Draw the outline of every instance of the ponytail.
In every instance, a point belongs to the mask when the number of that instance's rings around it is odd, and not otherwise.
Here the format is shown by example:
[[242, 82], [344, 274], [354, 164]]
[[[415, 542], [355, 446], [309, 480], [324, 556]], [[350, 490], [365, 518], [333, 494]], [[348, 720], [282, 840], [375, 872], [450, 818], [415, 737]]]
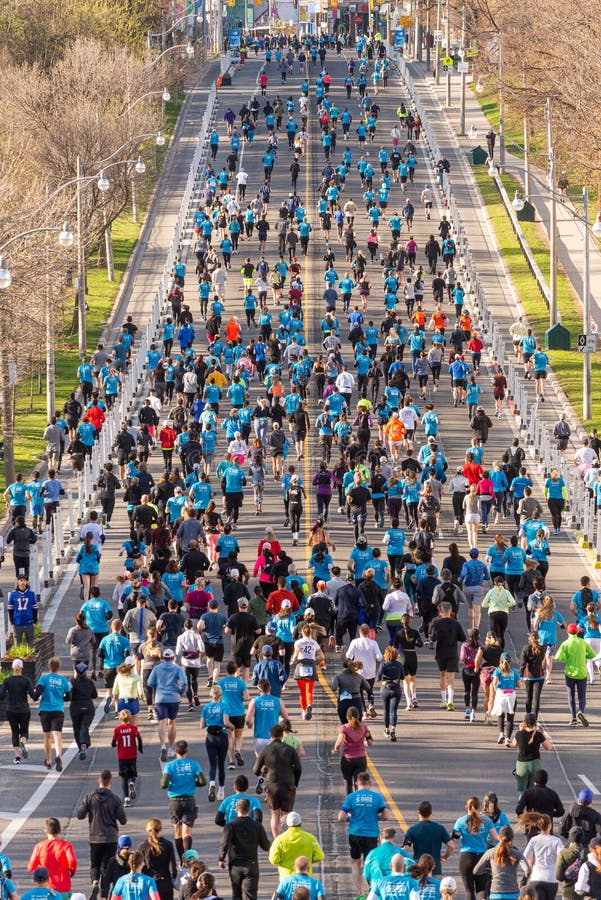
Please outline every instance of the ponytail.
[[514, 837], [513, 830], [508, 826], [503, 826], [499, 832], [499, 843], [496, 848], [494, 859], [495, 863], [500, 866], [511, 865], [515, 865], [516, 859], [511, 853], [513, 839]]
[[467, 828], [470, 833], [474, 834], [478, 833], [484, 821], [482, 816], [479, 811], [480, 809], [480, 802], [478, 797], [470, 797], [467, 801], [467, 808], [468, 812], [467, 817]]
[[161, 855], [161, 846], [159, 840], [159, 836], [162, 830], [162, 824], [161, 820], [155, 817], [151, 817], [148, 821], [146, 826], [147, 838], [149, 844], [152, 852], [155, 855]]

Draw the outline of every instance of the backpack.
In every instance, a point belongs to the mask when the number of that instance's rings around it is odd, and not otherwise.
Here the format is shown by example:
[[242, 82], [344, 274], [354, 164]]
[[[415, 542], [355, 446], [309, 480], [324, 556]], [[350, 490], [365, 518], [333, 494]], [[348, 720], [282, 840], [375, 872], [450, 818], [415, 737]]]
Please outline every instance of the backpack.
[[571, 885], [575, 884], [578, 878], [579, 872], [582, 866], [586, 862], [587, 852], [587, 848], [583, 847], [580, 851], [577, 857], [566, 869], [563, 876], [563, 882]]
[[317, 485], [323, 485], [330, 484], [330, 475], [326, 472], [319, 472], [317, 476]]
[[289, 503], [294, 506], [301, 504], [302, 500], [302, 492], [299, 486], [292, 486], [289, 488], [288, 495]]

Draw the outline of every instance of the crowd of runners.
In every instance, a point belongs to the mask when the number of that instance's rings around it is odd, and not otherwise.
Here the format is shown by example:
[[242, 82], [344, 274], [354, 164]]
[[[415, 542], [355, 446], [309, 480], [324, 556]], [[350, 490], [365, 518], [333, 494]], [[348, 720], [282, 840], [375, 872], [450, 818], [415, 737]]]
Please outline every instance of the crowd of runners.
[[[563, 897], [601, 897], [601, 821], [587, 789], [567, 811], [548, 784], [540, 753], [553, 746], [538, 718], [555, 663], [565, 671], [570, 727], [587, 726], [586, 696], [601, 663], [600, 595], [585, 575], [575, 584], [568, 622], [555, 606], [549, 559], [553, 538], [561, 532], [567, 485], [555, 470], [539, 488], [517, 438], [495, 455], [485, 446], [495, 423], [481, 402], [491, 382], [497, 420], [502, 416], [507, 383], [501, 368], [484, 366], [482, 341], [466, 303], [450, 220], [444, 213], [436, 224], [439, 187], [451, 168], [443, 156], [432, 174], [418, 152], [422, 123], [402, 101], [395, 126], [384, 134], [377, 116], [392, 73], [382, 40], [359, 37], [346, 54], [346, 77], [334, 85], [327, 59], [342, 55], [344, 41], [333, 35], [315, 40], [261, 40], [253, 48], [264, 55], [255, 93], [237, 112], [229, 106], [211, 136], [201, 204], [194, 216], [193, 255], [176, 263], [161, 334], [147, 354], [148, 392], [135, 418], [124, 422], [98, 484], [100, 507], [83, 527], [77, 561], [82, 606], [65, 638], [73, 672], [56, 657], [34, 685], [17, 657], [2, 685], [16, 766], [29, 757], [30, 703], [38, 702], [46, 768], [63, 771], [63, 728], [67, 709], [81, 762], [87, 758], [98, 701], [115, 721], [112, 743], [122, 791], [112, 790], [112, 772], [105, 770], [76, 813], [89, 824], [91, 897], [166, 900], [216, 896], [211, 866], [228, 867], [234, 899], [255, 900], [259, 881], [258, 850], [263, 849], [281, 876], [277, 897], [314, 900], [326, 892], [312, 870], [325, 854], [294, 808], [305, 754], [302, 723], [316, 716], [315, 686], [320, 684], [335, 701], [341, 728], [333, 746], [347, 794], [338, 817], [348, 825], [353, 897], [375, 900], [453, 897], [459, 888], [440, 868], [458, 845], [465, 897], [553, 899], [561, 881]], [[399, 708], [411, 723], [424, 705], [419, 663], [432, 650], [440, 676], [440, 706], [474, 724], [496, 725], [490, 740], [515, 751], [518, 827], [527, 833], [523, 852], [494, 793], [468, 798], [464, 814], [448, 829], [434, 820], [429, 800], [403, 838], [395, 831], [386, 800], [369, 779], [367, 749], [378, 739], [402, 744]], [[17, 478], [6, 490], [16, 582], [7, 604], [16, 643], [32, 644], [38, 617], [37, 599], [28, 584], [30, 548], [60, 502], [65, 453], [76, 469], [91, 448], [117, 395], [136, 339], [137, 325], [128, 317], [113, 347], [100, 346], [78, 369], [79, 388], [47, 427], [48, 477]], [[164, 838], [160, 818], [150, 818], [138, 850], [122, 830], [135, 799], [145, 720], [158, 724], [160, 771], [175, 843]], [[33, 889], [26, 900], [69, 896], [78, 863], [57, 819], [47, 818], [45, 839], [32, 852]], [[118, 550], [124, 567], [113, 585], [102, 576], [103, 546], [117, 504], [125, 504], [130, 528]], [[543, 402], [548, 357], [520, 321], [511, 330], [516, 349]], [[202, 861], [192, 844], [199, 788], [202, 819], [224, 829], [219, 859]], [[465, 407], [466, 447], [454, 460], [445, 455], [443, 406]], [[196, 749], [177, 737], [178, 714], [198, 712], [209, 766], [204, 772]], [[247, 517], [265, 518], [264, 502], [280, 496], [282, 525], [261, 526], [260, 540], [239, 537]], [[318, 198], [309, 205], [297, 189], [309, 153], [319, 156]], [[341, 522], [354, 532], [354, 546], [342, 561], [332, 535]], [[261, 175], [255, 184], [240, 159], [256, 143]], [[16, 898], [9, 858], [2, 856], [2, 897]], [[412, 236], [417, 217], [433, 222], [424, 248]], [[510, 618], [527, 637], [517, 652], [506, 639]], [[583, 478], [598, 463], [596, 446], [577, 460]], [[292, 189], [279, 197], [271, 176], [290, 172]], [[152, 471], [160, 452], [164, 470], [155, 480]], [[265, 798], [270, 813], [269, 832], [262, 825]], [[553, 835], [553, 816], [568, 844]], [[447, 497], [453, 514], [440, 517]]]

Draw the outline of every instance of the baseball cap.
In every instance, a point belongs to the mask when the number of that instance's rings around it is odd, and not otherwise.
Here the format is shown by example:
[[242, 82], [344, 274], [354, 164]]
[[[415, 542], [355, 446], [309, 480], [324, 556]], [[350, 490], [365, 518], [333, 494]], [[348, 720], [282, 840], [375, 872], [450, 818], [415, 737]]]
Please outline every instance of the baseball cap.
[[128, 848], [132, 846], [132, 838], [128, 835], [122, 835], [118, 838], [117, 845], [118, 849]]
[[567, 633], [570, 634], [577, 634], [578, 632], [578, 627], [576, 623], [570, 623], [567, 627]]
[[440, 882], [439, 886], [441, 891], [454, 891], [457, 889], [457, 885], [455, 879], [449, 876], [445, 876]]
[[14, 659], [12, 663], [12, 669], [14, 670], [19, 669], [23, 669], [24, 665], [23, 660], [19, 659]]
[[297, 811], [293, 811], [287, 814], [286, 821], [286, 825], [289, 827], [297, 827], [301, 825], [302, 820], [300, 815]]
[[380, 456], [379, 458], [379, 462], [381, 463], [385, 463], [388, 461], [386, 456]]
[[239, 570], [236, 568], [234, 568], [230, 570], [230, 575], [232, 578], [236, 578], [239, 577]]
[[315, 614], [314, 610], [312, 608], [308, 607], [305, 610], [305, 616], [309, 615], [314, 616]]
[[165, 648], [162, 654], [163, 658], [169, 659], [173, 659], [175, 656], [175, 654], [173, 650], [169, 648]]
[[271, 549], [271, 543], [267, 541], [263, 543], [263, 545], [262, 549]]
[[601, 846], [601, 838], [597, 837], [591, 840], [589, 844], [589, 849], [593, 849], [599, 846]]
[[510, 654], [506, 652], [502, 654], [501, 655], [500, 659], [503, 660], [510, 660], [511, 658]]
[[324, 580], [321, 580], [317, 581], [317, 588], [326, 587], [326, 583]]
[[169, 427], [170, 423], [169, 420], [165, 420], [163, 423], [164, 428], [165, 427]]
[[197, 851], [193, 849], [189, 849], [184, 852], [183, 857], [183, 861], [191, 861], [199, 859], [199, 855]]
[[592, 803], [593, 797], [592, 791], [588, 788], [584, 788], [586, 789], [581, 790], [578, 796], [578, 803]]
[[273, 647], [269, 644], [265, 644], [262, 649], [262, 654], [268, 656], [272, 656], [273, 652]]
[[39, 866], [33, 872], [33, 878], [34, 882], [44, 882], [49, 880], [49, 872], [47, 868]]
[[281, 604], [282, 608], [291, 608], [291, 604], [290, 600], [286, 599], [284, 599]]
[[239, 598], [238, 603], [239, 607], [248, 607], [248, 602], [247, 598], [243, 597]]
[[135, 665], [135, 659], [133, 656], [129, 655], [124, 660], [124, 664], [132, 666]]
[[470, 556], [470, 557], [475, 558], [479, 556], [479, 552], [478, 548], [471, 548], [469, 552]]

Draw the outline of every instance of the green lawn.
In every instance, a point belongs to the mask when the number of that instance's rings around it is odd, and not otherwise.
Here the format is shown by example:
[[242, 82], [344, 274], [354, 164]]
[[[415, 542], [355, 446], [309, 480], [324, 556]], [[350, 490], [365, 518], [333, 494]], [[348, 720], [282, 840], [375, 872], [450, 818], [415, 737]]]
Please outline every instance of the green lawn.
[[[479, 187], [487, 207], [504, 258], [510, 271], [515, 287], [530, 323], [539, 340], [544, 341], [544, 333], [549, 326], [549, 314], [514, 233], [498, 190], [483, 166], [473, 170]], [[578, 414], [582, 413], [582, 356], [575, 348], [570, 351], [549, 351], [552, 366], [559, 382]], [[576, 347], [576, 335], [582, 331], [582, 311], [578, 300], [567, 277], [559, 272], [557, 284], [558, 304], [563, 325], [570, 331], [572, 348]], [[547, 238], [541, 226], [534, 223], [522, 222], [522, 228], [543, 275], [549, 271], [549, 255]], [[584, 423], [586, 427], [601, 427], [601, 380], [593, 378], [593, 417]], [[510, 196], [516, 189], [516, 179], [507, 175], [502, 177], [504, 185]], [[593, 365], [599, 358], [595, 355]]]
[[[87, 303], [88, 307], [86, 332], [88, 353], [94, 349], [112, 309], [124, 273], [139, 236], [146, 212], [147, 202], [161, 167], [169, 143], [156, 150], [156, 168], [151, 162], [147, 168], [147, 177], [140, 187], [139, 206], [139, 224], [134, 223], [129, 209], [113, 223], [112, 231], [115, 272], [115, 282], [108, 282], [106, 268], [98, 266], [94, 258], [88, 261], [87, 281], [88, 285]], [[37, 465], [44, 450], [42, 435], [47, 423], [45, 388], [45, 360], [32, 362], [32, 377], [23, 380], [17, 387], [15, 461], [16, 471], [26, 473]], [[79, 363], [77, 335], [71, 333], [74, 298], [74, 291], [70, 290], [63, 299], [63, 314], [56, 327], [55, 379], [56, 383], [56, 406], [60, 411], [69, 394], [77, 387], [76, 369]], [[165, 134], [168, 138], [173, 132], [184, 97], [180, 96], [167, 104]], [[0, 461], [0, 491], [5, 487], [4, 464]]]

